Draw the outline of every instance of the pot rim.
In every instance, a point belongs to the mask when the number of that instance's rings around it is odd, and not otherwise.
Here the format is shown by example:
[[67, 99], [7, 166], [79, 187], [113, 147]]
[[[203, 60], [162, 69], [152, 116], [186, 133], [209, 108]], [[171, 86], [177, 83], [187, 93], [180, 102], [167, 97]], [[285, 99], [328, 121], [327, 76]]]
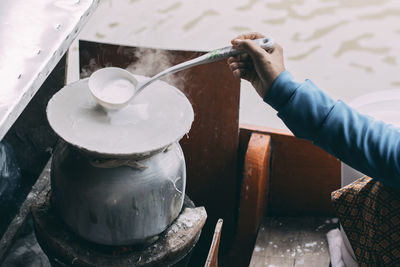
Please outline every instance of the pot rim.
[[[76, 138], [71, 137], [67, 134], [63, 134], [64, 129], [60, 127], [61, 123], [57, 122], [57, 115], [50, 114], [55, 112], [55, 103], [58, 96], [59, 97], [63, 90], [68, 90], [75, 86], [87, 86], [88, 78], [85, 78], [66, 85], [49, 100], [46, 111], [48, 121], [50, 126], [59, 137], [67, 143], [87, 153], [95, 155], [102, 158], [106, 157], [111, 158], [137, 157], [138, 159], [145, 158], [165, 150], [167, 147], [183, 138], [189, 131], [194, 120], [194, 112], [189, 100], [187, 98], [180, 90], [170, 85], [169, 86], [169, 90], [174, 90], [178, 95], [183, 97], [183, 102], [188, 112], [188, 114], [185, 113], [185, 121], [179, 129], [174, 134], [162, 141], [157, 140], [158, 144], [154, 142], [148, 142], [146, 149], [142, 148], [135, 149], [133, 145], [130, 152], [128, 148], [124, 151], [116, 151], [119, 149], [103, 148], [101, 145], [96, 147], [92, 145], [85, 146]], [[91, 97], [89, 90], [89, 88], [87, 94]]]

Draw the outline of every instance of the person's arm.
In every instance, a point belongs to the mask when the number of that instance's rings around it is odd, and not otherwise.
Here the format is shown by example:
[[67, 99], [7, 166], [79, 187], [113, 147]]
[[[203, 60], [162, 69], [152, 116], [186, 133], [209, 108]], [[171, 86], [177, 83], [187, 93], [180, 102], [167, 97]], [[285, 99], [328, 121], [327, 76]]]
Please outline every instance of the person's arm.
[[341, 101], [335, 101], [309, 80], [302, 83], [295, 82], [289, 72], [285, 71], [275, 80], [263, 100], [278, 111], [279, 116], [296, 137], [307, 139], [352, 167], [371, 177], [381, 181], [386, 184], [396, 187], [400, 187], [400, 131], [393, 126], [359, 113]]
[[239, 36], [231, 42], [238, 49], [244, 50], [245, 54], [238, 57], [227, 59], [234, 76], [243, 78], [251, 82], [260, 96], [269, 104], [278, 111], [278, 115], [293, 133], [297, 137], [310, 140], [315, 144], [354, 168], [373, 178], [377, 179], [388, 185], [400, 187], [400, 131], [394, 127], [361, 114], [352, 109], [341, 101], [335, 101], [321, 90], [309, 80], [302, 83], [295, 82], [289, 72], [285, 71], [282, 48], [278, 45], [273, 49], [267, 52], [254, 45], [249, 39], [263, 38], [261, 34], [249, 34]]

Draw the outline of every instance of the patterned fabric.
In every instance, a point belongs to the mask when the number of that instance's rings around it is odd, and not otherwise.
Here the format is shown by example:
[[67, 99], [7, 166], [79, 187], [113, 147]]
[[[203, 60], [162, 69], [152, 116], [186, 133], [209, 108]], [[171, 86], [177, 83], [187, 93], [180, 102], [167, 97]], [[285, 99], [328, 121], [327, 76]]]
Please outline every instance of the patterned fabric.
[[383, 185], [379, 182], [368, 177], [363, 177], [349, 185], [338, 190], [332, 193], [332, 200], [334, 208], [351, 244], [360, 267], [361, 266], [400, 266], [400, 191]]

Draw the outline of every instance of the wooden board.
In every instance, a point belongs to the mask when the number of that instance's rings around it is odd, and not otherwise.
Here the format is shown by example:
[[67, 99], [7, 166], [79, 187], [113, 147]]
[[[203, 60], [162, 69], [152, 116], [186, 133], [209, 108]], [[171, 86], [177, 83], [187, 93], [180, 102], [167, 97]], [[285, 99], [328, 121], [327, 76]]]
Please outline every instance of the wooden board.
[[207, 259], [205, 265], [205, 267], [218, 267], [218, 255], [220, 240], [223, 222], [223, 220], [221, 219], [219, 219], [216, 225], [212, 241]]
[[262, 223], [259, 231], [250, 264], [250, 267], [278, 266], [282, 267], [305, 266], [309, 266], [328, 267], [330, 262], [329, 251], [326, 237], [326, 233], [330, 230], [337, 227], [337, 220], [324, 217], [305, 217], [301, 218], [285, 217], [278, 218], [276, 217], [266, 217]]
[[[248, 266], [259, 226], [265, 215], [269, 188], [269, 179], [271, 147], [270, 146], [271, 139], [269, 135], [257, 133], [252, 133], [247, 145], [247, 140], [242, 140], [247, 146], [246, 152], [244, 160], [243, 173], [239, 203], [239, 212], [237, 228], [234, 245], [230, 254], [231, 265], [240, 266]], [[240, 146], [242, 150], [244, 144], [242, 142]]]
[[241, 136], [240, 140], [245, 140], [251, 133], [255, 132], [269, 134], [271, 138], [272, 147], [269, 196], [268, 201], [268, 214], [272, 216], [327, 216], [333, 214], [330, 197], [331, 192], [340, 188], [341, 179], [340, 161], [336, 158], [314, 145], [309, 141], [296, 138], [289, 132], [281, 131], [268, 128], [241, 125]]
[[331, 207], [331, 193], [340, 187], [340, 161], [314, 145], [311, 142], [289, 136], [280, 135], [272, 136], [273, 140], [273, 155], [271, 165], [271, 188], [269, 202], [270, 208], [269, 213], [278, 216], [298, 216], [307, 215], [312, 216], [333, 214], [333, 210]]

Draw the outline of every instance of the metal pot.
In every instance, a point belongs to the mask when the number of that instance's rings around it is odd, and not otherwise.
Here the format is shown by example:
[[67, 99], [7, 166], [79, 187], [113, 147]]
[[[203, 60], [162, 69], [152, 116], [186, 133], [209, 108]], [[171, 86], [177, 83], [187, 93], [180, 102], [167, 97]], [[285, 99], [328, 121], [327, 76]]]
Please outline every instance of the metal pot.
[[104, 167], [108, 162], [101, 160], [101, 164], [91, 155], [77, 149], [62, 141], [57, 147], [53, 156], [51, 176], [52, 204], [69, 227], [80, 236], [92, 242], [109, 245], [121, 245], [143, 243], [164, 231], [167, 227], [179, 214], [183, 204], [186, 180], [186, 174], [184, 156], [179, 144], [175, 143], [162, 152], [145, 159], [128, 163], [126, 158], [122, 159], [112, 159], [111, 166], [118, 160], [131, 166]]
[[108, 245], [126, 245], [147, 243], [164, 230], [178, 216], [183, 204], [186, 177], [184, 156], [178, 142], [189, 130], [194, 118], [194, 113], [189, 101], [178, 89], [160, 81], [156, 82], [138, 96], [126, 107], [117, 111], [108, 111], [101, 108], [91, 96], [86, 79], [66, 86], [53, 96], [47, 107], [47, 114], [50, 125], [63, 140], [54, 151], [51, 173], [52, 205], [67, 225], [80, 236], [92, 242]]

